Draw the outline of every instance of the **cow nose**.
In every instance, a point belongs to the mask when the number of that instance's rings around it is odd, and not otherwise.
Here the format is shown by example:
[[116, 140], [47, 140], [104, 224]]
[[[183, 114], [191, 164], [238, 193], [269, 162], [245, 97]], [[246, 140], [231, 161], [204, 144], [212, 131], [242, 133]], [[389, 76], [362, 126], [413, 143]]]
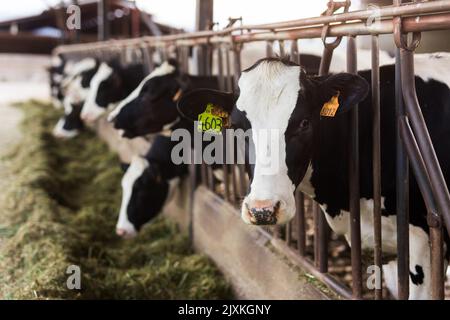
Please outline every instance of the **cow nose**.
[[136, 236], [136, 233], [134, 232], [132, 232], [122, 228], [117, 228], [116, 230], [116, 234], [121, 237], [127, 239], [128, 239], [132, 238]]
[[250, 223], [256, 225], [273, 225], [277, 223], [277, 217], [280, 206], [280, 201], [266, 200], [254, 200], [246, 204], [247, 212]]

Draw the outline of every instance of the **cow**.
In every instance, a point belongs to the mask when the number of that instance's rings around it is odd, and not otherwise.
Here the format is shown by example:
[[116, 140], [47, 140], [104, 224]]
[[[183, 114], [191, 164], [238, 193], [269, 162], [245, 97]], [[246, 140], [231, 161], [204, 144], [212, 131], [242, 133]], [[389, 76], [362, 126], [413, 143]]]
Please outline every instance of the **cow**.
[[[234, 122], [236, 127], [251, 129], [255, 150], [255, 163], [252, 167], [251, 186], [241, 205], [241, 216], [244, 222], [253, 225], [268, 225], [285, 223], [293, 218], [295, 211], [294, 193], [297, 187], [320, 205], [330, 226], [337, 234], [344, 235], [350, 245], [349, 188], [349, 117], [345, 114], [358, 104], [359, 125], [360, 195], [362, 249], [372, 249], [374, 245], [372, 212], [373, 208], [372, 171], [372, 141], [371, 132], [372, 114], [370, 92], [371, 71], [361, 71], [356, 75], [345, 73], [332, 74], [324, 76], [307, 76], [300, 66], [286, 59], [266, 58], [258, 61], [251, 67], [242, 72], [239, 82], [240, 95], [235, 98], [232, 93], [219, 92], [208, 89], [194, 91], [182, 97], [177, 107], [194, 120], [208, 103], [212, 103], [246, 121]], [[450, 137], [450, 79], [447, 72], [450, 65], [450, 54], [434, 54], [417, 56], [415, 78], [418, 99], [446, 180], [450, 182], [450, 140], [443, 137]], [[381, 110], [381, 168], [383, 253], [396, 254], [396, 193], [395, 178], [396, 174], [395, 117], [395, 65], [387, 65], [380, 68]], [[427, 299], [431, 297], [429, 232], [426, 218], [427, 211], [415, 178], [411, 173], [410, 180], [409, 214], [410, 258], [410, 299]], [[383, 266], [386, 284], [391, 293], [396, 296], [397, 261], [393, 260]], [[270, 163], [276, 163], [275, 170], [267, 171], [267, 163], [262, 163], [262, 153], [268, 153]], [[446, 245], [445, 259], [447, 264], [450, 257], [450, 237], [446, 231], [444, 236]], [[260, 132], [269, 128], [272, 132], [263, 137]]]
[[187, 174], [187, 166], [184, 164], [175, 165], [171, 160], [171, 150], [175, 144], [169, 137], [157, 134], [148, 153], [144, 157], [138, 156], [133, 157], [122, 179], [122, 200], [116, 230], [117, 235], [124, 238], [130, 238], [136, 236], [141, 227], [155, 217], [161, 211], [163, 207], [172, 197], [176, 186], [182, 177]]
[[66, 138], [66, 139], [75, 137], [83, 127], [83, 123], [80, 117], [82, 106], [89, 90], [89, 85], [91, 80], [97, 72], [99, 65], [98, 61], [92, 58], [86, 58], [77, 63], [71, 68], [71, 72], [67, 77], [63, 79], [62, 85], [65, 90], [65, 95], [63, 100], [64, 114], [58, 121], [53, 130], [53, 136], [60, 138]]
[[112, 106], [125, 98], [137, 87], [144, 77], [144, 66], [141, 64], [133, 64], [125, 66], [121, 65], [116, 59], [111, 61], [101, 63], [97, 73], [91, 78], [89, 92], [82, 108], [81, 117], [85, 122], [92, 122], [96, 120], [107, 111], [108, 107]]
[[161, 132], [165, 127], [177, 121], [178, 117], [178, 113], [176, 107], [176, 101], [184, 94], [195, 88], [207, 88], [218, 89], [218, 78], [211, 76], [193, 76], [180, 72], [176, 61], [171, 59], [164, 62], [150, 73], [129, 96], [122, 100], [119, 104], [108, 116], [108, 120], [114, 123], [114, 127], [120, 131], [123, 137], [128, 138], [132, 138], [149, 134]]

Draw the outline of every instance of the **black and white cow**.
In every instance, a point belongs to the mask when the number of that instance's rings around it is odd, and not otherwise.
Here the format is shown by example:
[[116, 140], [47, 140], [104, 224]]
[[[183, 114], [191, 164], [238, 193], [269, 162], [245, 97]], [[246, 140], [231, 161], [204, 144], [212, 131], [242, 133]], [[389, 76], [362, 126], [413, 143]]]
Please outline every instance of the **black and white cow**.
[[[373, 231], [372, 148], [371, 126], [372, 114], [369, 87], [371, 71], [361, 71], [358, 76], [345, 73], [323, 76], [307, 76], [300, 66], [282, 59], [268, 58], [259, 61], [242, 73], [239, 82], [240, 94], [237, 100], [230, 94], [206, 90], [198, 90], [183, 97], [179, 102], [179, 109], [187, 112], [185, 105], [190, 105], [191, 118], [195, 119], [197, 114], [203, 111], [206, 104], [212, 102], [235, 114], [235, 118], [247, 119], [236, 126], [252, 130], [256, 158], [250, 189], [242, 204], [241, 216], [246, 223], [255, 225], [284, 223], [292, 219], [295, 213], [294, 191], [298, 188], [319, 203], [331, 228], [337, 233], [344, 235], [350, 244], [350, 236], [348, 163], [349, 137], [349, 118], [345, 113], [359, 103], [361, 227], [362, 247], [371, 250], [374, 245]], [[416, 84], [418, 98], [446, 180], [450, 183], [450, 138], [450, 99], [450, 54], [435, 54], [416, 57]], [[394, 65], [380, 67], [381, 108], [382, 214], [383, 252], [395, 254], [397, 241], [396, 224], [395, 147], [395, 118]], [[426, 299], [431, 298], [429, 232], [426, 219], [427, 212], [415, 178], [411, 174], [410, 193], [410, 299]], [[397, 261], [393, 260], [383, 266], [386, 283], [393, 296], [397, 294]], [[334, 117], [321, 116], [321, 110], [327, 101], [338, 107]], [[450, 255], [450, 237], [445, 233], [447, 262]], [[271, 134], [261, 135], [263, 130]]]
[[109, 62], [102, 62], [97, 72], [90, 81], [90, 88], [83, 106], [81, 113], [81, 117], [84, 121], [91, 122], [97, 120], [100, 116], [106, 112], [109, 107], [124, 99], [137, 87], [144, 77], [144, 66], [141, 64], [134, 64], [123, 66], [118, 61], [114, 60]]
[[118, 221], [116, 227], [116, 233], [120, 236], [126, 238], [134, 237], [143, 225], [148, 222], [161, 212], [164, 205], [172, 196], [180, 178], [187, 173], [187, 166], [183, 164], [175, 165], [171, 160], [171, 151], [175, 143], [168, 136], [157, 135], [154, 140], [152, 145], [145, 157], [134, 156], [122, 179], [122, 201]]
[[76, 136], [83, 127], [83, 123], [80, 117], [82, 106], [88, 94], [90, 82], [98, 70], [99, 64], [94, 58], [86, 58], [74, 64], [69, 75], [64, 79], [62, 85], [65, 90], [65, 95], [63, 100], [64, 116], [59, 119], [53, 131], [53, 136], [60, 138], [72, 138]]
[[218, 89], [218, 78], [211, 76], [193, 76], [179, 72], [177, 61], [170, 60], [163, 63], [147, 76], [131, 94], [122, 101], [119, 104], [108, 116], [108, 120], [114, 123], [114, 127], [121, 131], [122, 137], [131, 138], [148, 134], [162, 131], [164, 127], [174, 122], [178, 119], [178, 113], [176, 107], [176, 101], [184, 94], [195, 88], [207, 88]]

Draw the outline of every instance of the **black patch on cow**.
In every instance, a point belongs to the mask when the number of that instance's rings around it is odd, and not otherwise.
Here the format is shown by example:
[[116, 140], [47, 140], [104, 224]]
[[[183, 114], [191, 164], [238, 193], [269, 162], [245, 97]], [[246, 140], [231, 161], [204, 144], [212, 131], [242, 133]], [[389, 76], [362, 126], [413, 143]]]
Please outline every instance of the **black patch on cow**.
[[84, 126], [84, 124], [80, 117], [82, 106], [81, 104], [75, 104], [77, 105], [72, 105], [72, 111], [68, 114], [64, 115], [64, 120], [63, 129], [69, 131], [82, 129]]
[[94, 76], [97, 72], [100, 65], [99, 61], [97, 59], [94, 67], [88, 70], [86, 70], [80, 73], [81, 80], [81, 84], [82, 88], [87, 88], [90, 86], [90, 82]]
[[106, 108], [110, 103], [114, 103], [122, 100], [125, 98], [137, 87], [144, 77], [144, 64], [132, 64], [127, 66], [123, 66], [115, 60], [107, 64], [112, 68], [113, 71], [111, 75], [100, 83], [96, 95], [95, 102], [100, 107]]
[[424, 275], [423, 268], [419, 265], [415, 265], [415, 269], [416, 273], [412, 273], [414, 272], [410, 271], [410, 276], [411, 280], [415, 285], [419, 285], [423, 284], [424, 280]]

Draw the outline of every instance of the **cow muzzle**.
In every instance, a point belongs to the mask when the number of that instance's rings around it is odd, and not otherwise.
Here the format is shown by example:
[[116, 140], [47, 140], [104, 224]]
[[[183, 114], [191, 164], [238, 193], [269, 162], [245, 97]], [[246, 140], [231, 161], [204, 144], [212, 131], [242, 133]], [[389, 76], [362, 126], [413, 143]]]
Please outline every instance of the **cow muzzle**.
[[120, 237], [125, 239], [129, 239], [134, 238], [137, 234], [138, 233], [134, 230], [128, 229], [130, 230], [128, 230], [124, 228], [116, 228], [116, 234]]
[[243, 216], [243, 220], [247, 223], [255, 225], [274, 225], [279, 222], [279, 218], [281, 202], [280, 201], [264, 200], [254, 200], [244, 204]]

